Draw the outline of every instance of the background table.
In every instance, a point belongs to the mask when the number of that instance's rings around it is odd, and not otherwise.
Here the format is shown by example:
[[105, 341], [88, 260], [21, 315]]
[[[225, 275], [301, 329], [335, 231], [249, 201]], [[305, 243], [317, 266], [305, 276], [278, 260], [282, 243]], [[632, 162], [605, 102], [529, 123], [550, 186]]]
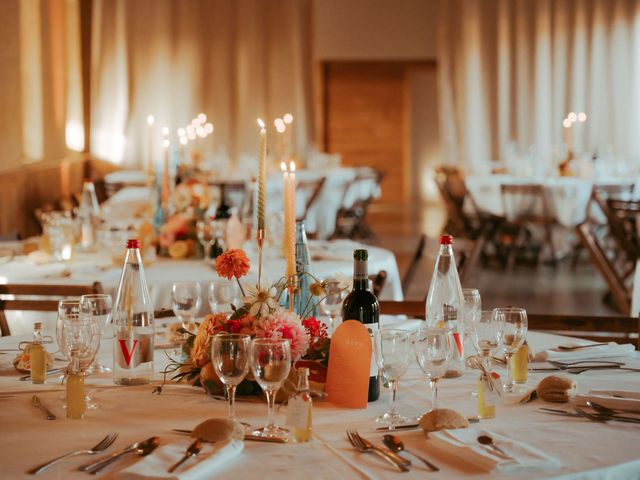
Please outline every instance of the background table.
[[[389, 392], [384, 388], [380, 400], [370, 404], [366, 410], [339, 409], [324, 401], [314, 404], [314, 438], [309, 444], [283, 445], [246, 442], [244, 452], [214, 472], [226, 476], [253, 475], [259, 471], [261, 479], [301, 478], [311, 477], [321, 479], [363, 478], [502, 479], [566, 478], [593, 479], [636, 479], [640, 477], [637, 443], [640, 433], [640, 425], [617, 423], [600, 424], [577, 418], [560, 417], [539, 412], [540, 407], [559, 407], [537, 400], [529, 404], [498, 407], [496, 419], [480, 421], [481, 427], [522, 441], [562, 460], [563, 467], [556, 471], [509, 475], [498, 472], [484, 473], [433, 449], [422, 431], [398, 432], [408, 447], [426, 456], [441, 468], [440, 473], [429, 473], [416, 460], [411, 473], [399, 474], [376, 456], [358, 453], [348, 444], [344, 429], [355, 428], [366, 437], [380, 441], [382, 434], [373, 430], [378, 426], [371, 420], [388, 408]], [[10, 365], [10, 355], [0, 356], [0, 392], [15, 397], [0, 400], [0, 458], [3, 478], [33, 478], [23, 473], [38, 463], [80, 447], [90, 447], [109, 432], [119, 432], [119, 437], [109, 452], [154, 435], [160, 436], [162, 442], [170, 442], [182, 437], [170, 431], [174, 428], [191, 428], [206, 418], [226, 416], [226, 402], [208, 398], [202, 390], [185, 385], [168, 385], [160, 396], [151, 394], [152, 386], [126, 387], [115, 386], [108, 373], [92, 376], [87, 380], [87, 388], [100, 404], [100, 410], [89, 411], [85, 420], [66, 420], [59, 396], [63, 390], [58, 381], [39, 386], [17, 381], [18, 374]], [[461, 378], [442, 381], [439, 390], [440, 407], [453, 408], [466, 415], [475, 415], [475, 399], [470, 394], [475, 387], [478, 372], [467, 372]], [[428, 410], [430, 393], [427, 383], [414, 362], [400, 384], [398, 400], [400, 411], [405, 414], [419, 414]], [[627, 389], [640, 390], [640, 374], [629, 372], [593, 371], [574, 376], [580, 392], [588, 392], [590, 388]], [[241, 401], [236, 404], [238, 418], [260, 426], [266, 419], [266, 405]], [[89, 478], [74, 469], [90, 459], [85, 456], [65, 463], [38, 477], [60, 479]], [[527, 338], [536, 350], [566, 342], [566, 338], [530, 332]], [[58, 420], [48, 421], [31, 404], [32, 393], [37, 393], [58, 416]], [[0, 348], [14, 348], [23, 337], [5, 337], [0, 339]], [[105, 361], [110, 362], [111, 344], [107, 341], [100, 353]], [[156, 351], [156, 367], [160, 369], [166, 358], [163, 351]], [[279, 410], [276, 418], [279, 423], [284, 421], [285, 407]], [[529, 384], [533, 385], [545, 374], [533, 374]], [[399, 322], [393, 318], [381, 318], [382, 325]], [[115, 477], [110, 469], [100, 477], [107, 479]], [[131, 458], [122, 462], [121, 467], [136, 460]], [[637, 353], [631, 363], [640, 364]]]

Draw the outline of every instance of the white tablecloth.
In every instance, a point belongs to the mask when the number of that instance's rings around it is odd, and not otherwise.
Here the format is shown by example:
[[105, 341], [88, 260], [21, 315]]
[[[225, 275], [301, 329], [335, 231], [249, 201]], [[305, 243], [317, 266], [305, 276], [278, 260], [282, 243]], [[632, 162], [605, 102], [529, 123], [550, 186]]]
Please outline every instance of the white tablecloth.
[[[345, 197], [345, 191], [361, 169], [342, 167], [334, 167], [321, 170], [305, 169], [296, 172], [297, 181], [314, 181], [326, 177], [325, 182], [314, 204], [307, 213], [306, 222], [307, 231], [317, 233], [317, 238], [324, 239], [329, 238], [335, 230], [337, 212], [342, 207], [351, 207], [355, 201], [372, 197], [378, 197], [380, 193], [379, 185], [373, 179], [361, 180], [349, 187]], [[149, 197], [149, 193], [146, 187], [130, 186], [119, 191], [106, 201], [103, 207], [109, 209], [109, 218], [130, 219], [133, 213], [142, 211]], [[268, 176], [266, 185], [267, 193], [267, 213], [282, 212], [283, 197], [282, 192], [282, 177], [279, 173]], [[129, 177], [131, 185], [140, 185], [140, 178], [145, 176], [141, 172], [133, 171], [121, 171], [107, 175], [106, 180], [127, 185]], [[304, 212], [304, 207], [311, 192], [298, 190], [296, 198], [297, 215], [301, 216]], [[241, 181], [246, 178], [240, 175], [232, 179]]]
[[[113, 265], [111, 259], [97, 254], [79, 254], [69, 268], [73, 274], [69, 277], [60, 277], [65, 266], [60, 263], [52, 263], [41, 265], [33, 265], [26, 256], [17, 256], [9, 263], [0, 264], [0, 283], [35, 283], [77, 284], [88, 285], [96, 281], [101, 282], [105, 292], [115, 296], [120, 277], [122, 265]], [[311, 266], [314, 274], [321, 279], [333, 277], [338, 273], [351, 277], [353, 271], [353, 250], [357, 248], [367, 248], [369, 252], [369, 270], [372, 275], [384, 269], [387, 273], [387, 281], [379, 299], [403, 300], [403, 296], [400, 277], [395, 257], [391, 251], [354, 242], [349, 240], [317, 241], [311, 240], [309, 244], [311, 256], [317, 260], [312, 260]], [[210, 312], [207, 300], [208, 283], [219, 278], [214, 270], [202, 260], [174, 260], [159, 257], [154, 263], [145, 265], [145, 272], [152, 299], [156, 308], [171, 308], [171, 286], [173, 282], [186, 281], [198, 281], [201, 285], [203, 297], [201, 314]], [[275, 282], [281, 277], [285, 267], [284, 258], [278, 257], [274, 248], [265, 250], [264, 271], [265, 278]], [[19, 327], [18, 317], [31, 318], [32, 314], [25, 312], [7, 312], [12, 332], [17, 332]], [[257, 253], [249, 253], [252, 263], [252, 271], [243, 281], [249, 283], [257, 281]]]
[[[160, 396], [151, 394], [152, 386], [126, 387], [114, 386], [108, 373], [92, 376], [86, 382], [88, 391], [100, 405], [99, 410], [89, 411], [84, 420], [66, 420], [60, 397], [63, 389], [58, 380], [41, 386], [19, 381], [7, 355], [0, 356], [0, 394], [13, 394], [14, 398], [0, 399], [0, 459], [2, 478], [32, 478], [24, 473], [39, 463], [69, 451], [94, 445], [109, 432], [119, 432], [118, 439], [108, 452], [116, 451], [133, 442], [158, 434], [163, 444], [184, 438], [170, 431], [174, 428], [191, 428], [206, 418], [226, 416], [226, 402], [209, 399], [201, 390], [185, 385], [168, 385]], [[552, 471], [511, 475], [499, 472], [484, 473], [461, 461], [434, 450], [423, 433], [417, 430], [397, 433], [411, 449], [433, 461], [441, 468], [440, 473], [430, 473], [415, 458], [413, 471], [403, 474], [401, 478], [468, 479], [501, 479], [568, 478], [585, 480], [606, 479], [640, 479], [640, 463], [637, 446], [640, 425], [613, 422], [605, 424], [541, 413], [539, 407], [567, 408], [537, 400], [526, 405], [499, 406], [495, 419], [481, 421], [481, 427], [526, 443], [560, 460], [563, 468]], [[345, 410], [320, 401], [315, 404], [313, 418], [314, 437], [310, 443], [286, 445], [245, 442], [245, 451], [223, 467], [224, 478], [259, 475], [260, 479], [304, 478], [333, 479], [400, 478], [399, 474], [376, 456], [358, 453], [348, 444], [344, 429], [354, 428], [371, 440], [381, 441], [382, 433], [376, 432], [373, 418], [387, 410], [389, 393], [384, 389], [380, 399], [365, 410]], [[409, 415], [419, 414], [429, 409], [429, 386], [414, 362], [400, 384], [398, 399], [400, 412]], [[441, 407], [453, 408], [466, 415], [476, 415], [475, 400], [470, 394], [476, 382], [477, 372], [467, 372], [462, 378], [441, 381], [439, 399]], [[630, 372], [594, 371], [571, 377], [577, 381], [579, 393], [595, 388], [640, 390], [640, 374]], [[90, 459], [83, 456], [65, 462], [43, 474], [41, 478], [61, 479], [88, 478], [76, 468]], [[266, 405], [239, 401], [236, 406], [239, 419], [258, 426], [266, 421]], [[537, 350], [567, 341], [554, 336], [530, 332], [528, 340]], [[34, 392], [58, 415], [58, 420], [48, 422], [30, 402]], [[114, 471], [136, 462], [137, 458], [128, 458], [100, 476], [106, 479], [114, 478]], [[0, 348], [14, 348], [23, 337], [0, 338]], [[156, 350], [157, 370], [165, 361], [165, 352]], [[111, 346], [107, 341], [100, 354], [109, 362]], [[277, 412], [276, 421], [284, 421], [285, 406]], [[545, 374], [533, 374], [529, 384], [533, 385]], [[382, 318], [383, 325], [398, 319]], [[628, 363], [640, 364], [637, 356]]]

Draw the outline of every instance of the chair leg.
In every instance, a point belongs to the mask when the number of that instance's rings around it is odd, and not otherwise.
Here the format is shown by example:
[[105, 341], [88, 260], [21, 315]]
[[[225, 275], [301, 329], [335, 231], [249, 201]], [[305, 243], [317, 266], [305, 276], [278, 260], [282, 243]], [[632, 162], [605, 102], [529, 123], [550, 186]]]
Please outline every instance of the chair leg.
[[557, 267], [557, 262], [556, 251], [553, 239], [552, 225], [546, 222], [544, 225], [547, 242], [547, 244], [550, 250], [551, 259], [551, 263], [554, 268]]
[[517, 231], [514, 237], [514, 240], [510, 247], [509, 254], [508, 252], [507, 267], [509, 271], [513, 270], [515, 263], [517, 251], [521, 247], [523, 235], [523, 230], [521, 226], [517, 226]]

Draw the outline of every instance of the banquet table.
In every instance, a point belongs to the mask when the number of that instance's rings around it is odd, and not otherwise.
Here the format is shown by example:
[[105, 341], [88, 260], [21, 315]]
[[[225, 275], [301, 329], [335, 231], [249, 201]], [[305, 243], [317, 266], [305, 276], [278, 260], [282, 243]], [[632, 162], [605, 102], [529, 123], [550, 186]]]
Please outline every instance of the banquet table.
[[[115, 297], [123, 265], [113, 263], [110, 256], [99, 253], [79, 253], [69, 266], [70, 276], [60, 276], [66, 267], [62, 263], [54, 262], [42, 264], [34, 264], [27, 256], [18, 256], [6, 263], [0, 264], [0, 283], [11, 283], [89, 285], [97, 281], [101, 283], [104, 291]], [[369, 270], [372, 275], [382, 270], [387, 271], [387, 280], [380, 296], [382, 300], [402, 300], [403, 296], [399, 272], [395, 256], [392, 251], [347, 240], [336, 240], [332, 241], [310, 240], [309, 244], [312, 273], [320, 279], [332, 277], [339, 273], [351, 277], [353, 270], [353, 250], [359, 248], [367, 248], [369, 252]], [[145, 265], [145, 273], [152, 300], [156, 309], [171, 308], [171, 287], [173, 282], [188, 281], [198, 281], [201, 285], [203, 296], [201, 314], [209, 312], [206, 296], [209, 283], [219, 278], [214, 270], [202, 260], [176, 260], [165, 258], [158, 258], [155, 262]], [[266, 280], [277, 281], [284, 270], [284, 258], [280, 257], [275, 248], [265, 249], [264, 272]], [[253, 267], [247, 278], [242, 279], [243, 283], [257, 282], [257, 252], [247, 249]], [[15, 316], [29, 316], [31, 313], [15, 312], [8, 312], [10, 324]]]
[[[306, 225], [307, 231], [315, 233], [319, 239], [328, 239], [335, 230], [337, 213], [341, 207], [350, 208], [356, 201], [371, 198], [377, 198], [380, 194], [380, 187], [373, 176], [352, 183], [356, 176], [368, 167], [357, 168], [343, 167], [329, 167], [324, 169], [303, 169], [296, 172], [297, 181], [311, 182], [325, 178], [325, 182], [318, 196], [306, 216]], [[110, 211], [110, 218], [127, 218], [133, 212], [142, 211], [149, 198], [149, 190], [144, 186], [144, 176], [142, 172], [130, 171], [120, 171], [107, 175], [106, 181], [125, 185], [125, 187], [117, 192], [104, 203], [103, 207]], [[267, 203], [267, 214], [282, 211], [282, 175], [276, 173], [268, 176], [266, 184]], [[296, 197], [297, 213], [300, 217], [304, 212], [304, 207], [311, 192], [298, 189]], [[217, 183], [248, 181], [248, 177], [238, 172], [236, 175], [220, 178]]]
[[[365, 437], [379, 443], [383, 436], [373, 418], [387, 410], [389, 397], [388, 390], [383, 389], [380, 399], [361, 410], [339, 408], [326, 401], [319, 401], [314, 404], [312, 441], [302, 444], [274, 444], [245, 441], [244, 451], [237, 457], [213, 466], [206, 478], [259, 474], [263, 479], [302, 478], [361, 478], [506, 479], [561, 478], [570, 479], [640, 479], [640, 461], [637, 447], [640, 425], [614, 422], [598, 423], [583, 419], [551, 415], [540, 412], [539, 407], [562, 408], [566, 406], [536, 400], [524, 405], [511, 404], [498, 407], [495, 419], [483, 420], [474, 426], [524, 442], [559, 460], [563, 466], [554, 470], [510, 474], [481, 471], [474, 464], [452, 457], [445, 451], [434, 448], [430, 440], [419, 430], [397, 431], [407, 448], [421, 454], [440, 467], [440, 473], [430, 472], [416, 459], [410, 473], [398, 473], [380, 458], [356, 452], [348, 442], [345, 433], [346, 428], [356, 429]], [[69, 451], [94, 445], [109, 432], [119, 432], [119, 438], [107, 452], [114, 452], [133, 442], [157, 435], [162, 445], [185, 440], [171, 429], [190, 429], [205, 419], [226, 416], [226, 402], [208, 397], [201, 389], [182, 384], [167, 384], [160, 395], [150, 393], [160, 377], [151, 385], [131, 387], [114, 386], [109, 374], [91, 375], [86, 382], [88, 392], [100, 406], [97, 410], [90, 410], [83, 420], [66, 420], [60, 396], [64, 388], [55, 377], [42, 386], [20, 381], [10, 362], [11, 354], [0, 355], [0, 395], [13, 395], [0, 400], [0, 460], [2, 478], [34, 478], [24, 473], [35, 465]], [[414, 361], [400, 383], [398, 402], [399, 411], [406, 415], [418, 415], [429, 409], [429, 387]], [[475, 399], [470, 395], [477, 378], [477, 371], [467, 371], [461, 378], [442, 380], [439, 390], [439, 407], [453, 408], [468, 416], [476, 414]], [[578, 384], [579, 393], [595, 388], [640, 390], [640, 373], [615, 371], [589, 371], [572, 377]], [[96, 457], [80, 456], [65, 462], [38, 476], [53, 479], [89, 478], [76, 468]], [[262, 425], [266, 419], [266, 404], [242, 399], [236, 405], [238, 418], [253, 425]], [[539, 351], [566, 342], [568, 338], [529, 331], [528, 342]], [[57, 420], [47, 421], [39, 410], [31, 406], [31, 397], [35, 392], [58, 416]], [[380, 323], [412, 329], [420, 322], [384, 316]], [[104, 479], [118, 478], [118, 472], [140, 459], [131, 457], [101, 475]], [[0, 337], [0, 349], [14, 348], [24, 336]], [[161, 370], [166, 358], [165, 351], [155, 350], [156, 370]], [[111, 357], [111, 343], [105, 341], [99, 355], [107, 362]], [[640, 359], [636, 351], [633, 357], [625, 357], [628, 364], [640, 365]], [[528, 384], [532, 386], [546, 374], [531, 374]], [[277, 411], [276, 422], [284, 422], [286, 406]], [[55, 352], [56, 344], [48, 344], [48, 349]]]

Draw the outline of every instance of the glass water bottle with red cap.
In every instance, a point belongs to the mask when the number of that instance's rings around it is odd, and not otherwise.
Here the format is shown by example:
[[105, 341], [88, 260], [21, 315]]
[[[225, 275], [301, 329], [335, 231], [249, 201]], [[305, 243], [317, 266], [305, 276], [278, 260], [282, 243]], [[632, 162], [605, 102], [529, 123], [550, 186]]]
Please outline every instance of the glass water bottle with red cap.
[[464, 336], [463, 313], [464, 299], [452, 247], [453, 239], [451, 235], [441, 235], [440, 240], [440, 248], [426, 301], [426, 320], [430, 326], [444, 327], [451, 330], [454, 342], [452, 359], [446, 377], [460, 376], [464, 368]]
[[154, 364], [153, 360], [154, 348], [154, 311], [146, 281], [140, 253], [140, 242], [136, 239], [127, 240], [127, 251], [113, 310], [114, 338], [113, 361], [114, 383], [121, 385], [136, 385], [150, 383], [154, 372]]

